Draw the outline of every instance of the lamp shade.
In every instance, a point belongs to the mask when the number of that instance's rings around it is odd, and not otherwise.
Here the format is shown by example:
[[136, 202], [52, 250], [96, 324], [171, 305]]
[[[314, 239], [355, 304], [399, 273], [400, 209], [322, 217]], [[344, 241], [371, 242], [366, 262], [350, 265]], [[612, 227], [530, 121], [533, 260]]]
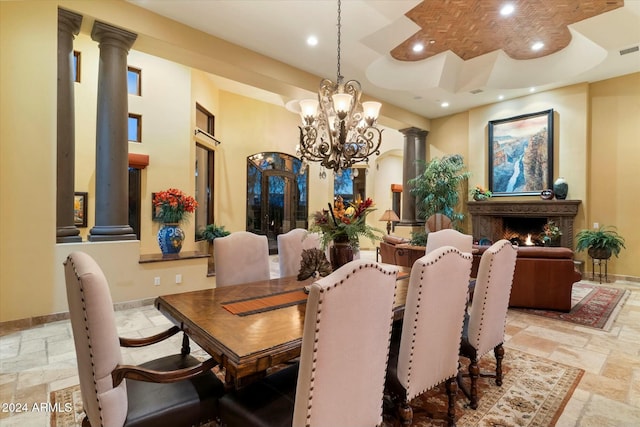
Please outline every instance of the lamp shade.
[[389, 209], [384, 212], [382, 216], [379, 220], [382, 221], [400, 221], [400, 219], [394, 211], [390, 209]]

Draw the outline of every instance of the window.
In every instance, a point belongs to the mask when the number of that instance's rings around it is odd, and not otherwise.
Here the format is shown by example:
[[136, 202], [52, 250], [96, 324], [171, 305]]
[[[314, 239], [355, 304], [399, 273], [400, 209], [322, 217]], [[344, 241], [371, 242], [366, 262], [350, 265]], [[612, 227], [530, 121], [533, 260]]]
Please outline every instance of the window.
[[133, 229], [138, 240], [140, 239], [141, 209], [141, 170], [133, 167], [129, 167], [129, 177], [128, 184], [129, 182], [128, 215], [128, 223]]
[[214, 223], [213, 193], [214, 189], [214, 151], [196, 143], [195, 185], [195, 198], [198, 203], [195, 213], [195, 224], [196, 240], [200, 239], [199, 235], [201, 230], [206, 227], [206, 225]]
[[79, 83], [80, 81], [81, 74], [80, 73], [81, 57], [81, 53], [78, 51], [74, 51], [73, 54], [72, 75], [73, 81]]
[[128, 140], [134, 142], [141, 142], [141, 115], [129, 113], [128, 118]]
[[336, 174], [334, 180], [334, 197], [341, 196], [346, 204], [365, 199], [366, 197], [366, 169], [355, 167], [344, 170], [339, 174]]
[[128, 67], [127, 72], [127, 84], [128, 94], [133, 95], [141, 96], [141, 70], [132, 67]]
[[215, 136], [215, 118], [213, 114], [212, 114], [203, 107], [196, 103], [196, 127], [206, 132], [212, 136]]

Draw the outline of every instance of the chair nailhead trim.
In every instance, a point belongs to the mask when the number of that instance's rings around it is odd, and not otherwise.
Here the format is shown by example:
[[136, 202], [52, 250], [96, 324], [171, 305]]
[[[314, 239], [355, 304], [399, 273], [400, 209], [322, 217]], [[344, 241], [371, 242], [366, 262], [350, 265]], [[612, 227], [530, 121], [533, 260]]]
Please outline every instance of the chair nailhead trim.
[[83, 313], [83, 317], [85, 325], [85, 331], [87, 335], [88, 346], [90, 350], [89, 352], [91, 367], [92, 365], [92, 373], [94, 388], [95, 393], [99, 411], [100, 421], [101, 426], [103, 426], [104, 422], [102, 418], [102, 410], [100, 400], [98, 397], [97, 383], [96, 378], [95, 366], [90, 335], [88, 325], [87, 312], [85, 303], [84, 288], [82, 280], [77, 272], [76, 267], [72, 259], [68, 256], [67, 261], [70, 262], [73, 269], [74, 274], [79, 284], [81, 294], [81, 298]]

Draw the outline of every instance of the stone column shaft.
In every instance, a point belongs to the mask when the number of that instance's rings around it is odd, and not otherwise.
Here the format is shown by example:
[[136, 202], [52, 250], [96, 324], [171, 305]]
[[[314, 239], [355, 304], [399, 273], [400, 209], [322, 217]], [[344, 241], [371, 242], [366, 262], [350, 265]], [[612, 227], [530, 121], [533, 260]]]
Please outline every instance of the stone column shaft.
[[410, 188], [407, 182], [421, 174], [424, 169], [423, 164], [419, 161], [426, 161], [426, 137], [428, 132], [417, 128], [406, 128], [400, 130], [405, 136], [404, 146], [403, 167], [403, 188], [402, 197], [401, 224], [411, 225], [421, 223], [417, 219], [416, 203], [415, 197], [410, 194]]
[[81, 242], [80, 232], [74, 222], [75, 158], [75, 128], [74, 105], [74, 84], [72, 71], [73, 65], [73, 39], [79, 32], [82, 20], [82, 16], [63, 9], [58, 9], [58, 45], [57, 68], [57, 169], [56, 182], [57, 186], [56, 205], [56, 243]]
[[92, 39], [99, 42], [100, 54], [98, 89], [96, 137], [96, 183], [95, 226], [91, 229], [89, 241], [126, 240], [135, 240], [136, 236], [128, 223], [128, 105], [127, 78], [127, 54], [136, 39], [137, 35], [121, 29], [96, 21], [92, 30]]

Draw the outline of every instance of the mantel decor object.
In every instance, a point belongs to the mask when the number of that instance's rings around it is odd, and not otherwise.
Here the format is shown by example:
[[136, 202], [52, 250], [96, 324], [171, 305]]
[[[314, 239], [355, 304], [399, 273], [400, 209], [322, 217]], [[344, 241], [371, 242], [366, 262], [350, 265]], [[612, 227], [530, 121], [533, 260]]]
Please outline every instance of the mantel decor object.
[[554, 195], [554, 194], [553, 190], [550, 189], [546, 189], [542, 191], [540, 195], [541, 199], [545, 200], [549, 200], [553, 199]]
[[557, 200], [565, 200], [568, 194], [568, 185], [564, 178], [560, 177], [554, 182], [553, 187], [553, 191]]

